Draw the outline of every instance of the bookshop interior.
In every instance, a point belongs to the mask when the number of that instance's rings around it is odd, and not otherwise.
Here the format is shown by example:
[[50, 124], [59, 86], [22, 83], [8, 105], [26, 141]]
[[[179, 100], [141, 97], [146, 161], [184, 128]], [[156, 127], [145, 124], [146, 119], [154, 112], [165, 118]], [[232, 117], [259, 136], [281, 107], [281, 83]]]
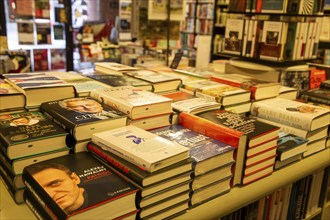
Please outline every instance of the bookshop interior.
[[1, 0], [0, 8], [0, 219], [144, 219], [281, 220], [330, 220], [330, 0]]

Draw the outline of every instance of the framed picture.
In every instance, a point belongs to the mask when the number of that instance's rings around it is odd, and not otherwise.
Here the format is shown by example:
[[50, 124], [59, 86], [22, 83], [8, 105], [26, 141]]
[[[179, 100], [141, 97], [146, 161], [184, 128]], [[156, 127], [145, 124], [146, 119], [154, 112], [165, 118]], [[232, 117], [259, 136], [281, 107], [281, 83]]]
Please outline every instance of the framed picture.
[[[167, 18], [167, 4], [168, 0], [152, 0], [148, 1], [148, 19], [151, 20], [166, 20]], [[187, 0], [170, 0], [170, 20], [175, 21], [179, 21], [184, 20], [185, 14], [185, 1]]]

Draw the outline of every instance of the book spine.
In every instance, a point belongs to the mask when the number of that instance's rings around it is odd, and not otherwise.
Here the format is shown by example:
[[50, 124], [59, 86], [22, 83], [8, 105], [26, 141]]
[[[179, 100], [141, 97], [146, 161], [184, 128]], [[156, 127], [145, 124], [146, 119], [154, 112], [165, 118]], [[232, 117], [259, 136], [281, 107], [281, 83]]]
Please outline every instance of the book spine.
[[310, 93], [307, 91], [302, 91], [301, 95], [300, 93], [300, 98], [307, 101], [312, 102], [320, 103], [321, 104], [330, 105], [330, 99], [327, 99], [323, 96], [319, 96], [319, 97], [312, 94], [314, 93]]
[[44, 210], [51, 216], [57, 217], [54, 219], [67, 219], [67, 214], [56, 204], [54, 200], [52, 200], [48, 194], [39, 186], [33, 178], [33, 177], [28, 174], [28, 173], [23, 171], [23, 176], [24, 182], [26, 186], [26, 190], [29, 190], [34, 197]]
[[20, 189], [18, 189], [14, 186], [12, 182], [9, 178], [4, 172], [1, 168], [0, 171], [0, 178], [2, 179], [3, 183], [3, 184], [9, 193], [11, 197], [12, 197], [16, 204], [20, 204], [24, 202], [22, 192], [23, 194], [24, 188]]
[[142, 186], [143, 186], [143, 177], [139, 175], [124, 164], [110, 155], [104, 151], [100, 149], [98, 149], [91, 141], [87, 146], [87, 150], [89, 151], [96, 157], [112, 167], [124, 175], [128, 177], [138, 184]]
[[42, 207], [31, 193], [29, 190], [25, 190], [23, 197], [24, 201], [26, 204], [37, 218], [41, 220], [46, 219], [57, 219], [56, 216], [52, 216], [45, 210]]

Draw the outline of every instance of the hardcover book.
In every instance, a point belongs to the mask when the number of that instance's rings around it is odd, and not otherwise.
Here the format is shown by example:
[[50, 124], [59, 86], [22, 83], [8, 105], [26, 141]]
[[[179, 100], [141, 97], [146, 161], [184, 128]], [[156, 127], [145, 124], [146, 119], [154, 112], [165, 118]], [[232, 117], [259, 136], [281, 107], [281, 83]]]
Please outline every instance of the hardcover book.
[[184, 127], [185, 126], [178, 125], [174, 125], [168, 126], [161, 128], [150, 130], [150, 132], [155, 134], [159, 136], [175, 142], [189, 148], [189, 155], [194, 161], [194, 174], [195, 176], [203, 174], [209, 171], [227, 164], [230, 164], [234, 162], [234, 150], [235, 148], [220, 141], [211, 138]]
[[243, 75], [239, 74], [222, 74], [220, 75], [213, 76], [212, 75], [211, 80], [222, 83], [242, 88], [243, 89], [250, 90], [251, 94], [251, 100], [258, 100], [278, 96], [280, 87], [280, 83], [266, 81], [257, 79], [253, 77]]
[[15, 174], [11, 168], [7, 166], [6, 162], [1, 156], [5, 154], [2, 154], [0, 150], [0, 170], [4, 173], [4, 174], [10, 181], [14, 185], [16, 189], [25, 188], [25, 183], [24, 185], [22, 174]]
[[320, 84], [320, 88], [325, 89], [330, 89], [330, 80], [324, 80], [326, 81], [322, 81]]
[[40, 111], [47, 115], [51, 119], [60, 125], [77, 141], [85, 140], [90, 139], [93, 133], [98, 132], [104, 131], [110, 129], [120, 127], [126, 125], [127, 116], [123, 113], [111, 107], [92, 98], [88, 97], [84, 97], [80, 98], [74, 98], [66, 99], [55, 101], [42, 103], [40, 107]]
[[153, 116], [148, 117], [139, 119], [132, 119], [128, 118], [127, 120], [127, 124], [125, 125], [133, 125], [142, 129], [147, 130], [153, 129], [166, 126], [169, 126], [171, 123], [173, 115], [172, 113], [168, 114], [165, 114]]
[[162, 92], [175, 90], [179, 90], [178, 89], [182, 82], [181, 78], [177, 77], [173, 75], [164, 73], [162, 72], [147, 70], [138, 70], [134, 71], [129, 71], [124, 73], [124, 74], [143, 80], [152, 84], [153, 86], [153, 92], [157, 93]]
[[308, 140], [304, 138], [291, 134], [283, 132], [280, 132], [279, 138], [278, 141], [278, 146], [276, 151], [277, 155], [277, 160], [281, 161], [297, 155], [301, 155], [303, 152], [307, 151], [307, 144]]
[[51, 69], [53, 70], [58, 69], [62, 69], [62, 70], [66, 69], [66, 50], [64, 49], [50, 49], [51, 59]]
[[87, 152], [81, 152], [79, 153], [71, 154], [31, 165], [25, 168], [23, 172], [23, 177], [26, 184], [27, 188], [48, 213], [55, 218], [62, 219], [80, 218], [87, 219], [96, 219], [109, 218], [113, 219], [136, 210], [135, 203], [135, 197], [138, 189], [133, 185], [117, 175], [101, 162]]
[[24, 203], [23, 194], [25, 190], [25, 188], [23, 188], [17, 189], [15, 186], [5, 174], [2, 168], [0, 168], [0, 182], [2, 179], [3, 184], [12, 198], [15, 202], [16, 204], [20, 204]]
[[125, 75], [121, 75], [101, 74], [89, 74], [88, 77], [100, 82], [101, 82], [112, 87], [126, 86], [130, 86], [137, 87], [137, 88], [149, 91], [153, 91], [153, 87], [152, 84], [142, 80], [132, 77]]
[[238, 19], [228, 18], [226, 24], [225, 37], [224, 48], [224, 52], [227, 53], [239, 55], [241, 54], [242, 48], [243, 33], [244, 21], [243, 19]]
[[4, 80], [0, 78], [0, 113], [7, 111], [11, 109], [23, 109], [25, 105], [25, 97], [23, 93], [18, 91], [17, 89], [10, 84]]
[[54, 150], [60, 149], [66, 146], [65, 141], [67, 134], [64, 130], [55, 123], [50, 120], [40, 112], [26, 112], [22, 113], [18, 113], [14, 114], [2, 115], [0, 119], [0, 144], [6, 153], [9, 159], [14, 159], [27, 156], [34, 155], [40, 153], [48, 152]]
[[262, 5], [261, 12], [264, 13], [285, 13], [286, 11], [286, 5], [287, 1], [285, 0], [264, 0], [262, 1]]
[[310, 131], [326, 126], [330, 124], [329, 117], [330, 119], [330, 111], [327, 109], [291, 100], [279, 98], [272, 99], [262, 100], [257, 102], [253, 102], [252, 104], [250, 113], [255, 116], [266, 119], [274, 121], [290, 126], [305, 130]]
[[96, 62], [94, 63], [95, 67], [95, 70], [102, 73], [109, 74], [113, 74], [122, 75], [123, 72], [128, 71], [132, 71], [138, 70], [138, 68], [122, 64], [113, 62]]
[[37, 39], [37, 43], [38, 45], [47, 44], [51, 44], [51, 28], [50, 23], [36, 23]]
[[146, 187], [150, 186], [159, 182], [179, 175], [187, 172], [192, 171], [192, 161], [189, 159], [180, 161], [163, 169], [151, 173], [132, 163], [124, 159], [109, 151], [105, 150], [101, 147], [97, 145], [90, 141], [87, 146], [87, 150], [92, 153], [92, 155], [108, 164], [115, 169], [130, 179], [137, 184], [142, 187]]
[[26, 96], [26, 106], [29, 107], [39, 106], [43, 102], [52, 101], [66, 98], [70, 98], [75, 97], [75, 91], [73, 86], [56, 77], [49, 75], [45, 72], [41, 72], [37, 73], [26, 73], [8, 74], [4, 74], [5, 80], [21, 92]]
[[48, 49], [34, 49], [33, 52], [33, 71], [49, 71], [49, 66], [48, 57], [49, 59], [48, 53]]
[[180, 90], [191, 94], [194, 95], [198, 89], [203, 88], [213, 89], [218, 87], [221, 86], [219, 83], [205, 79], [201, 79], [199, 80], [188, 82], [183, 83], [180, 87]]
[[326, 89], [318, 88], [319, 89], [315, 89], [304, 91], [303, 90], [300, 94], [300, 98], [308, 102], [311, 102], [323, 104], [330, 106], [330, 89]]
[[123, 86], [119, 87], [104, 89], [99, 89], [91, 91], [90, 96], [95, 98], [127, 114], [130, 119], [136, 119], [153, 116], [163, 114], [167, 114], [172, 112], [172, 108], [171, 106], [172, 100], [163, 96], [153, 93], [149, 91], [143, 90], [130, 86]]
[[202, 98], [198, 98], [197, 97], [193, 98], [179, 101], [176, 101], [172, 103], [172, 107], [174, 111], [179, 112], [185, 112], [193, 114], [195, 114], [209, 110], [220, 109], [221, 105], [220, 103], [208, 99]]
[[18, 41], [20, 45], [25, 45], [23, 44], [32, 45], [34, 44], [34, 28], [33, 23], [23, 22], [17, 22], [18, 34]]
[[175, 142], [170, 141], [152, 133], [131, 125], [101, 132], [92, 134], [92, 142], [113, 153], [121, 157], [150, 172], [156, 171], [175, 163], [188, 158], [188, 148]]

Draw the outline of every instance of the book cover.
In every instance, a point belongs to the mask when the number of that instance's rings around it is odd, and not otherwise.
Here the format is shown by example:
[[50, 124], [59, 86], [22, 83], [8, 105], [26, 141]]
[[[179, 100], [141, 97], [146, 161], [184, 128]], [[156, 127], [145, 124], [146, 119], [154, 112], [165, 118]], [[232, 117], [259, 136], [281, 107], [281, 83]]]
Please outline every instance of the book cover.
[[92, 134], [96, 132], [99, 132], [113, 128], [120, 127], [126, 125], [126, 120], [127, 118], [125, 114], [113, 108], [90, 97], [82, 97], [78, 98], [72, 98], [42, 103], [40, 107], [40, 111], [47, 115], [50, 118], [60, 125], [72, 135], [76, 141], [90, 139]]
[[56, 24], [58, 25], [53, 25], [54, 40], [65, 40], [64, 36], [65, 30], [64, 31], [64, 26], [60, 24]]
[[314, 6], [315, 3], [313, 3], [317, 0], [301, 0], [299, 10], [299, 14], [302, 14], [309, 15], [313, 14]]
[[[67, 133], [60, 127], [46, 117], [40, 112], [25, 112], [13, 114], [3, 115], [0, 118], [0, 126], [1, 130], [0, 135], [0, 143], [5, 149], [7, 156], [12, 159], [33, 155], [40, 153], [47, 152], [65, 147], [66, 145], [65, 141]], [[49, 145], [50, 141], [53, 144]]]
[[285, 46], [284, 57], [285, 60], [294, 60], [295, 58], [295, 48], [298, 41], [299, 31], [300, 31], [297, 20], [292, 22], [289, 22], [288, 27], [286, 42]]
[[279, 98], [272, 99], [268, 99], [252, 103], [250, 114], [255, 116], [277, 122], [304, 130], [311, 131], [328, 125], [329, 123], [330, 111], [327, 109], [291, 100]]
[[244, 0], [245, 1], [239, 0], [231, 0], [228, 6], [228, 10], [231, 12], [245, 12], [245, 11], [246, 5], [245, 7], [246, 1]]
[[251, 100], [258, 100], [266, 98], [274, 97], [278, 96], [280, 87], [279, 83], [260, 80], [256, 78], [239, 74], [222, 74], [220, 75], [212, 76], [211, 79], [213, 81], [222, 83], [248, 90], [251, 92]]
[[130, 119], [136, 119], [153, 116], [163, 114], [167, 114], [172, 112], [172, 108], [171, 106], [172, 100], [163, 96], [144, 90], [130, 86], [122, 86], [118, 87], [103, 89], [99, 89], [91, 91], [90, 96], [95, 98], [127, 114]]
[[60, 219], [67, 219], [73, 217], [89, 219], [87, 218], [115, 218], [136, 210], [135, 203], [135, 199], [137, 188], [133, 185], [117, 175], [110, 169], [87, 152], [81, 152], [49, 160], [34, 164], [25, 168], [23, 172], [23, 177], [28, 189], [32, 194], [50, 215]]
[[196, 91], [201, 88], [204, 88], [213, 89], [221, 86], [222, 85], [216, 82], [212, 81], [211, 81], [207, 79], [199, 79], [201, 80], [197, 80], [189, 82], [185, 82], [180, 86], [180, 90], [186, 91], [187, 92], [193, 95], [195, 95]]
[[227, 53], [240, 55], [242, 48], [243, 33], [244, 21], [243, 19], [236, 19], [228, 18], [227, 20], [225, 33], [224, 52]]
[[318, 89], [314, 89], [305, 91], [302, 91], [300, 94], [300, 99], [302, 99], [308, 102], [313, 102], [321, 104], [330, 105], [330, 91], [329, 89], [325, 89], [319, 88]]
[[264, 13], [285, 13], [285, 10], [287, 1], [283, 0], [264, 0], [262, 1], [262, 5], [261, 12]]
[[287, 31], [286, 32], [287, 27], [287, 23], [286, 22], [278, 21], [264, 21], [263, 31], [261, 41], [260, 53], [260, 57], [261, 59], [265, 59], [277, 61], [281, 60], [283, 54]]
[[172, 107], [174, 111], [179, 112], [185, 112], [193, 114], [195, 114], [209, 110], [220, 109], [221, 105], [221, 104], [212, 100], [204, 98], [200, 98], [197, 97], [193, 98], [192, 98], [185, 100], [176, 101], [172, 103]]
[[315, 89], [320, 88], [320, 84], [324, 81], [326, 80], [326, 70], [322, 69], [319, 69], [314, 68], [310, 69], [310, 74], [309, 89]]
[[23, 22], [17, 22], [18, 34], [18, 41], [20, 45], [22, 45], [26, 44], [30, 45], [35, 43], [34, 40], [34, 28], [33, 23]]
[[36, 71], [45, 71], [49, 70], [48, 55], [48, 50], [46, 49], [34, 49], [33, 52], [33, 61], [34, 59], [33, 66], [33, 70]]
[[168, 140], [152, 133], [131, 125], [101, 132], [92, 134], [92, 142], [113, 153], [145, 169], [150, 172], [156, 171], [175, 163], [188, 158], [188, 148], [174, 142]]
[[308, 140], [304, 138], [297, 136], [296, 135], [284, 132], [280, 132], [279, 134], [279, 138], [277, 144], [278, 146], [276, 151], [277, 155], [277, 160], [281, 161], [297, 155], [307, 151], [307, 144]]
[[217, 140], [213, 139], [202, 134], [198, 133], [183, 126], [175, 124], [176, 125], [167, 126], [162, 128], [154, 129], [150, 130], [150, 132], [167, 139], [175, 142], [189, 148], [189, 155], [194, 161], [194, 175], [199, 175], [207, 172], [208, 171], [230, 163], [234, 162], [234, 147]]
[[[0, 78], [0, 113], [1, 113], [7, 110], [14, 109], [23, 109], [25, 105], [25, 97], [23, 93], [19, 91], [14, 87], [10, 84], [4, 80]], [[11, 101], [14, 100], [16, 101]]]
[[149, 91], [153, 91], [153, 87], [151, 83], [132, 77], [125, 75], [120, 75], [102, 74], [90, 74], [86, 76], [95, 80], [103, 83], [113, 87], [125, 86], [129, 86], [138, 87], [139, 89], [143, 89]]
[[59, 69], [66, 69], [66, 50], [64, 49], [50, 49], [51, 59], [51, 68], [52, 70]]
[[51, 44], [51, 30], [50, 23], [36, 23], [37, 39], [37, 43], [38, 45], [47, 44]]
[[152, 84], [153, 86], [153, 92], [161, 92], [173, 90], [177, 90], [181, 84], [182, 82], [181, 78], [177, 77], [177, 76], [157, 71], [145, 70], [138, 70], [134, 71], [128, 71], [124, 73], [124, 74], [143, 80]]
[[145, 188], [149, 186], [152, 187], [153, 185], [165, 180], [178, 176], [184, 173], [191, 172], [192, 170], [192, 159], [183, 160], [167, 167], [151, 173], [132, 163], [124, 159], [109, 151], [105, 150], [101, 147], [97, 145], [90, 141], [87, 145], [87, 150], [92, 153], [92, 155], [108, 164], [122, 174], [127, 177], [140, 186]]
[[46, 19], [50, 19], [50, 2], [47, 0], [35, 0], [34, 4], [35, 10], [35, 17], [37, 18]]
[[127, 120], [127, 124], [125, 125], [133, 125], [142, 129], [147, 130], [153, 129], [170, 125], [172, 122], [173, 117], [173, 113], [168, 113], [170, 114], [165, 114], [152, 116], [139, 119], [132, 119], [128, 118]]
[[189, 99], [194, 98], [196, 97], [191, 94], [183, 91], [174, 91], [170, 92], [162, 94], [160, 95], [164, 96], [173, 100], [173, 102], [186, 100]]
[[96, 71], [99, 68], [104, 69], [108, 69], [113, 70], [119, 72], [130, 71], [134, 70], [138, 70], [138, 68], [122, 64], [113, 62], [95, 62], [96, 63], [94, 63]]

